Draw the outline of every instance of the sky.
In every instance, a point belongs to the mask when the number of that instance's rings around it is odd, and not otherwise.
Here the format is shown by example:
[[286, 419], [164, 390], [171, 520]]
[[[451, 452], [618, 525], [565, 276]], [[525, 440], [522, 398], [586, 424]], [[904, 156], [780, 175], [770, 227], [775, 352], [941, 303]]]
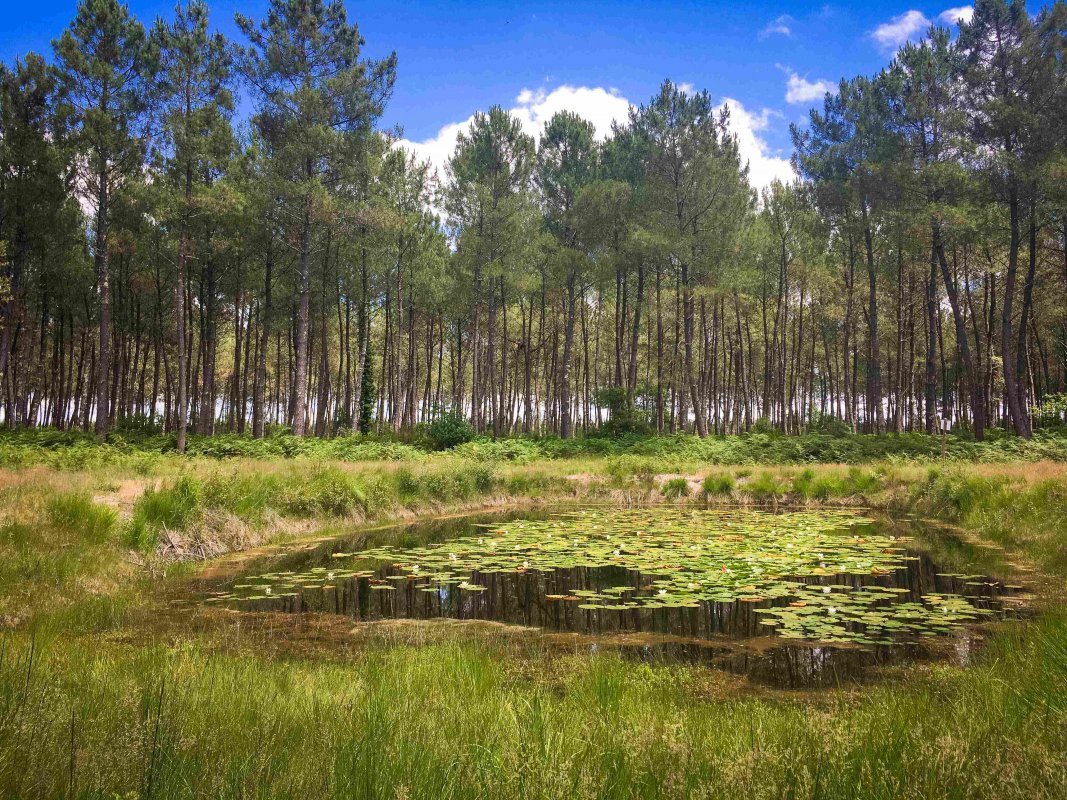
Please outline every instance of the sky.
[[[535, 137], [556, 110], [574, 110], [595, 124], [598, 136], [608, 135], [612, 120], [624, 120], [629, 107], [649, 101], [665, 78], [691, 90], [708, 90], [716, 104], [726, 103], [754, 184], [760, 188], [776, 178], [791, 178], [789, 124], [806, 120], [807, 110], [843, 77], [876, 73], [906, 40], [919, 38], [932, 22], [953, 28], [958, 18], [970, 16], [970, 6], [946, 2], [918, 5], [914, 1], [870, 0], [864, 4], [739, 2], [638, 2], [633, 0], [508, 3], [495, 0], [439, 2], [379, 0], [373, 3], [347, 2], [348, 12], [366, 40], [364, 55], [373, 58], [398, 53], [397, 85], [381, 124], [402, 131], [402, 143], [442, 169], [454, 147], [456, 132], [465, 128], [474, 112], [498, 104], [513, 111]], [[7, 63], [31, 50], [50, 55], [51, 43], [74, 17], [77, 0], [5, 1], [0, 28], [0, 57]], [[209, 0], [213, 27], [232, 37], [239, 37], [233, 18], [236, 10], [257, 19], [263, 16], [269, 0]], [[129, 0], [131, 11], [147, 25], [158, 16], [170, 17], [175, 0]]]

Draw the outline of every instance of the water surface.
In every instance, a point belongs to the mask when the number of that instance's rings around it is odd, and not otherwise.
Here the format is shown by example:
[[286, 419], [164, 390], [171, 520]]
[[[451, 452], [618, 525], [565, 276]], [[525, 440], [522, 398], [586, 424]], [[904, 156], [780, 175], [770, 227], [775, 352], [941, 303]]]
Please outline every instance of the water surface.
[[842, 511], [792, 511], [779, 513], [663, 506], [637, 509], [584, 508], [552, 513], [518, 512], [379, 529], [333, 540], [311, 550], [288, 554], [239, 577], [208, 600], [241, 609], [344, 614], [361, 624], [396, 619], [487, 620], [583, 637], [592, 649], [613, 648], [635, 658], [707, 663], [777, 685], [800, 686], [824, 685], [860, 676], [874, 666], [933, 657], [968, 658], [976, 640], [974, 625], [1003, 615], [1008, 587], [975, 566], [988, 558], [944, 531]]

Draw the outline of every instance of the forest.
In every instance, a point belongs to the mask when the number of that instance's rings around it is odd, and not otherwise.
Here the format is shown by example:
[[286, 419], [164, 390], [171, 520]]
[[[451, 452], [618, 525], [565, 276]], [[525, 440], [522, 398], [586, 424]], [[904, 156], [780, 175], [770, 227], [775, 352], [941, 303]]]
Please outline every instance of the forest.
[[1061, 419], [1067, 403], [1067, 7], [1060, 1], [1033, 14], [1022, 2], [981, 2], [955, 35], [944, 27], [904, 46], [878, 74], [842, 80], [793, 132], [795, 181], [754, 190], [725, 107], [669, 80], [602, 138], [578, 114], [559, 112], [536, 141], [499, 105], [475, 115], [441, 174], [396, 144], [400, 133], [377, 127], [396, 80], [397, 58], [364, 59], [362, 36], [341, 2], [274, 2], [262, 21], [238, 16], [239, 42], [212, 33], [207, 4], [193, 0], [149, 26], [116, 0], [85, 0], [47, 54], [28, 53], [0, 71], [0, 369], [4, 424], [88, 431], [143, 430], [172, 433], [183, 450], [187, 432], [332, 436], [350, 431], [403, 433], [448, 414], [466, 417], [477, 433], [574, 435], [605, 430], [721, 434], [752, 430], [851, 432], [956, 431], [980, 440], [991, 426], [1029, 437], [1034, 426]]

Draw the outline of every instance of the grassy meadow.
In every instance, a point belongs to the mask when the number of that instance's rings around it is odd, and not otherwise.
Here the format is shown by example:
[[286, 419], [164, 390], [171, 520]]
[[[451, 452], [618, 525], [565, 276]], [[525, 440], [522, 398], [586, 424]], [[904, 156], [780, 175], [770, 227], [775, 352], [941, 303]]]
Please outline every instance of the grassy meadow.
[[[188, 455], [177, 455], [164, 439], [114, 439], [105, 445], [65, 433], [0, 434], [0, 796], [52, 798], [441, 798], [1060, 798], [1067, 783], [1067, 442], [1053, 435], [985, 442], [919, 437], [773, 437], [474, 441], [444, 453], [389, 440], [192, 439]], [[705, 666], [636, 662], [606, 650], [597, 654], [551, 646], [542, 635], [490, 623], [404, 622], [358, 626], [337, 616], [234, 612], [187, 602], [192, 593], [257, 554], [373, 523], [564, 501], [633, 505], [652, 503], [871, 508], [941, 520], [1024, 581], [1034, 596], [1028, 618], [990, 625], [980, 655], [966, 666], [932, 662], [892, 668], [869, 683], [808, 691], [773, 690]]]

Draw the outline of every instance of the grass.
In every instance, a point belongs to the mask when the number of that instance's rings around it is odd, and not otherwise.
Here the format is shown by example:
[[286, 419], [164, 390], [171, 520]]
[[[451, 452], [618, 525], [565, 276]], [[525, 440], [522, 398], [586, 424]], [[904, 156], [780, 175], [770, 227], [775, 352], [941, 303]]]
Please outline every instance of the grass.
[[1063, 778], [1067, 621], [1057, 615], [1019, 635], [998, 638], [988, 661], [969, 671], [936, 669], [915, 677], [904, 687], [876, 687], [859, 696], [834, 692], [815, 705], [753, 698], [701, 700], [707, 676], [686, 668], [636, 666], [612, 656], [564, 659], [547, 675], [522, 675], [490, 645], [443, 643], [370, 649], [349, 662], [283, 661], [214, 653], [193, 645], [91, 651], [38, 640], [7, 644], [0, 674], [9, 704], [0, 720], [0, 782], [9, 796], [61, 797], [70, 790], [161, 797], [617, 797], [986, 797], [1013, 798], [1058, 797]]
[[662, 493], [666, 499], [677, 499], [689, 496], [690, 492], [689, 485], [687, 479], [683, 477], [667, 479], [661, 488]]
[[118, 515], [114, 509], [93, 502], [88, 495], [80, 493], [61, 493], [49, 498], [46, 505], [48, 523], [56, 530], [82, 540], [90, 545], [101, 545], [108, 541], [118, 522]]
[[727, 472], [707, 475], [702, 482], [702, 489], [705, 495], [709, 497], [716, 496], [729, 496], [733, 491], [736, 484], [733, 476]]
[[[1067, 574], [1067, 469], [1051, 463], [1030, 467], [888, 464], [760, 468], [715, 466], [691, 460], [618, 453], [560, 459], [477, 459], [457, 454], [370, 462], [245, 459], [203, 468], [202, 456], [162, 456], [151, 481], [127, 463], [74, 470], [0, 473], [0, 797], [201, 798], [275, 797], [614, 798], [1060, 798], [1067, 779], [1067, 618], [1062, 593]], [[1041, 617], [997, 628], [985, 653], [969, 668], [929, 665], [907, 670], [883, 685], [801, 694], [767, 694], [738, 687], [738, 680], [702, 667], [637, 664], [610, 654], [570, 654], [488, 627], [461, 637], [398, 624], [396, 633], [357, 642], [342, 619], [331, 633], [326, 621], [234, 616], [170, 605], [198, 569], [150, 562], [151, 571], [131, 565], [128, 553], [132, 525], [159, 533], [238, 523], [270, 532], [290, 518], [321, 525], [455, 507], [499, 497], [649, 497], [688, 492], [686, 478], [655, 478], [668, 473], [703, 476], [702, 490], [685, 502], [860, 503], [943, 518], [1049, 577]], [[130, 480], [150, 487], [123, 504], [117, 500]]]

